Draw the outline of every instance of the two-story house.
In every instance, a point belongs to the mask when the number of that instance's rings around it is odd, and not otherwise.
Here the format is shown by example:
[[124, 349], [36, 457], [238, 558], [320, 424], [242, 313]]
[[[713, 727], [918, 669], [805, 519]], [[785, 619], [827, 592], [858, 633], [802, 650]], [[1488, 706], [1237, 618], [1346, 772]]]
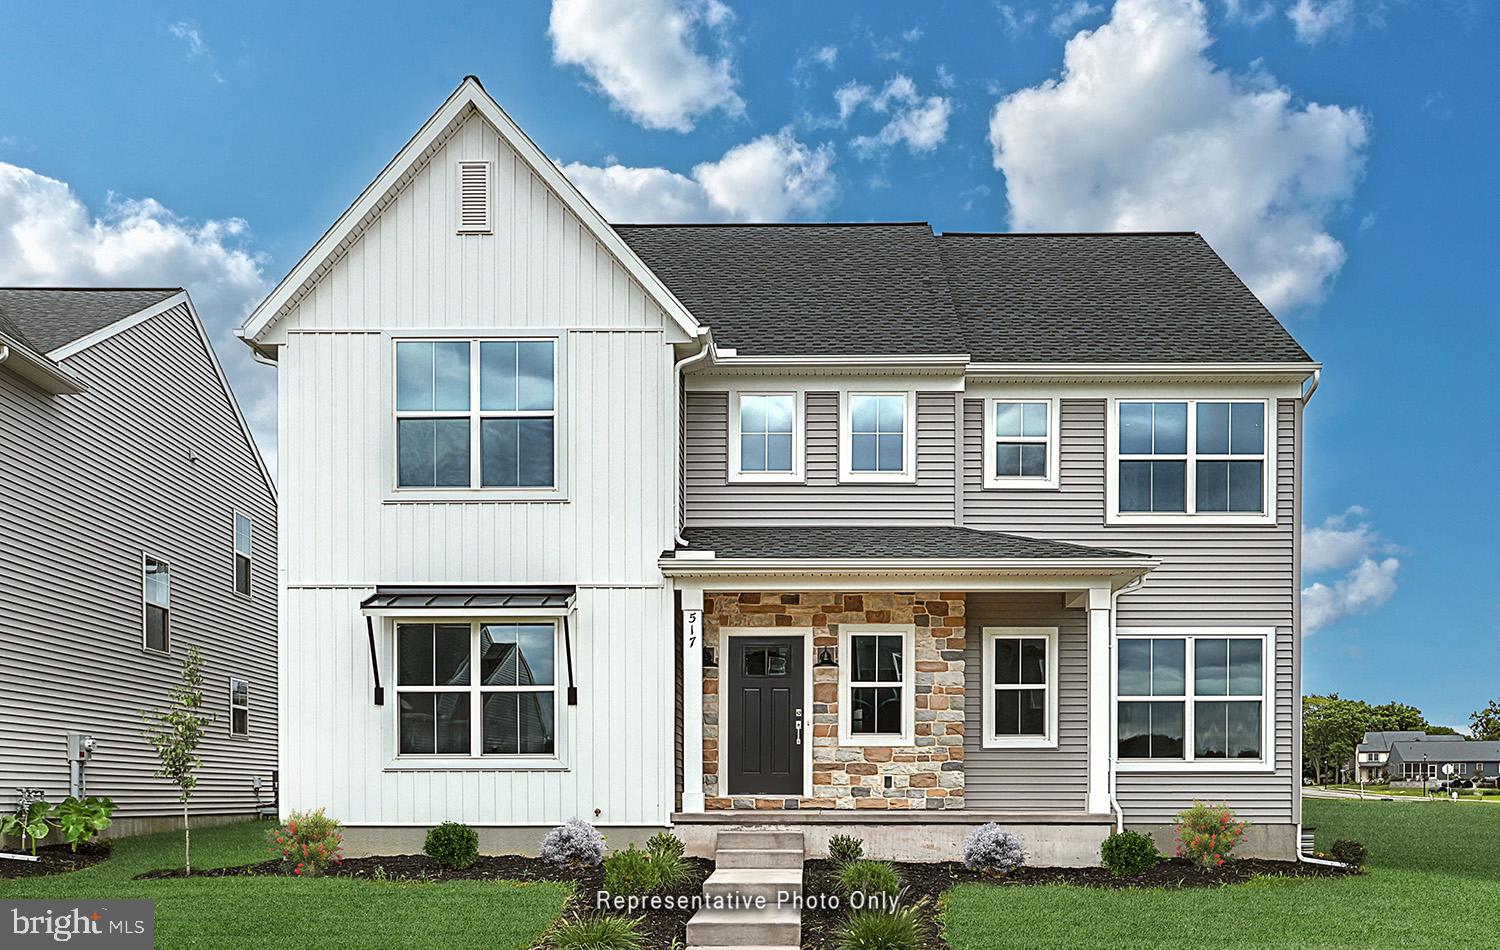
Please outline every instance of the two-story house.
[[1382, 731], [1367, 731], [1362, 740], [1357, 746], [1351, 770], [1352, 780], [1358, 783], [1370, 783], [1385, 779], [1388, 775], [1387, 765], [1392, 746], [1396, 741], [1427, 738], [1425, 731], [1386, 730]]
[[856, 831], [876, 855], [950, 860], [970, 827], [996, 820], [1022, 835], [1036, 863], [1095, 863], [1099, 841], [1118, 824], [1160, 832], [1196, 798], [1227, 802], [1252, 823], [1251, 852], [1290, 857], [1299, 839], [1298, 535], [1302, 412], [1320, 369], [1197, 234], [935, 234], [927, 224], [619, 226], [606, 222], [471, 77], [465, 81], [246, 322], [243, 338], [281, 371], [283, 809], [328, 807], [357, 851], [417, 848], [424, 828], [447, 819], [478, 825], [485, 849], [533, 849], [546, 826], [577, 815], [607, 827], [616, 845], [671, 824], [701, 853], [718, 829], [767, 824], [801, 828], [815, 853], [832, 833]]
[[9, 809], [18, 788], [38, 789], [54, 804], [71, 793], [112, 797], [118, 807], [111, 836], [180, 826], [183, 810], [175, 785], [155, 775], [159, 758], [143, 736], [142, 710], [164, 709], [191, 646], [203, 651], [204, 713], [212, 717], [198, 751], [202, 761], [191, 806], [196, 823], [240, 820], [272, 806], [277, 753], [276, 624], [276, 491], [188, 294], [180, 289], [0, 288], [0, 593], [0, 808]]

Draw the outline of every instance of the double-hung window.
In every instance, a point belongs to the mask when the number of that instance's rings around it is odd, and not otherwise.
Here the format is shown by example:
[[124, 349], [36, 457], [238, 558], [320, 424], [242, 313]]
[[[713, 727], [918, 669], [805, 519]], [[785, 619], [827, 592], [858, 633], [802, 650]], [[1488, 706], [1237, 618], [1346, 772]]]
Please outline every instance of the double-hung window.
[[1175, 516], [1200, 516], [1259, 520], [1273, 516], [1270, 494], [1268, 404], [1265, 400], [1120, 401], [1116, 403], [1113, 485], [1116, 517], [1136, 520]]
[[240, 737], [249, 736], [250, 689], [248, 681], [237, 677], [229, 677], [229, 730], [231, 736]]
[[842, 741], [851, 745], [908, 745], [912, 743], [914, 712], [912, 657], [915, 628], [895, 626], [842, 625], [840, 633], [840, 661]]
[[233, 588], [235, 593], [248, 596], [251, 591], [252, 525], [251, 518], [239, 512], [233, 512], [233, 540], [234, 552], [233, 575]]
[[985, 486], [991, 488], [1056, 488], [1059, 483], [1058, 403], [1052, 399], [1015, 399], [1003, 398], [989, 401], [989, 435], [985, 443]]
[[549, 621], [466, 621], [462, 622], [400, 622], [396, 624], [398, 756], [489, 757], [553, 757], [557, 756], [556, 623]]
[[167, 562], [147, 555], [143, 560], [143, 646], [149, 650], [167, 652], [170, 647], [170, 566]]
[[850, 393], [846, 396], [841, 445], [842, 475], [845, 479], [859, 481], [909, 481], [915, 479], [914, 393]]
[[1123, 762], [1135, 760], [1193, 762], [1231, 761], [1241, 765], [1265, 765], [1270, 759], [1267, 714], [1270, 702], [1267, 672], [1270, 633], [1243, 634], [1235, 630], [1187, 635], [1121, 635], [1117, 651], [1117, 753]]
[[799, 396], [795, 393], [770, 393], [740, 392], [731, 395], [734, 430], [731, 437], [731, 475], [733, 479], [747, 481], [771, 481], [794, 480], [800, 478], [802, 469], [802, 455], [799, 434]]
[[395, 345], [396, 381], [396, 488], [403, 489], [553, 489], [557, 485], [556, 444], [557, 432], [556, 341], [548, 339], [504, 340], [436, 340], [398, 340]]
[[1057, 628], [987, 628], [983, 632], [983, 657], [982, 672], [985, 691], [983, 698], [984, 746], [988, 748], [1049, 748], [1057, 746]]

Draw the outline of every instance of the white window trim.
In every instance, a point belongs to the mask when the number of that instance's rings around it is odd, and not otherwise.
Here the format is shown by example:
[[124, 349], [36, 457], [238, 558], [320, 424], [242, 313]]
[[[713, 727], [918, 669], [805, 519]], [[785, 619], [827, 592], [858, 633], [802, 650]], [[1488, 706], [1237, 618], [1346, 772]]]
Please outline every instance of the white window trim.
[[[567, 364], [565, 354], [565, 331], [557, 329], [507, 328], [501, 333], [492, 329], [427, 331], [416, 329], [384, 334], [386, 359], [383, 415], [386, 440], [386, 503], [481, 500], [498, 502], [567, 501], [565, 482], [567, 474], [566, 455], [567, 437], [564, 368]], [[479, 409], [479, 344], [487, 342], [535, 341], [546, 340], [553, 342], [554, 408], [550, 411], [504, 411]], [[549, 487], [527, 486], [479, 486], [481, 466], [479, 422], [480, 418], [537, 417], [549, 415], [553, 420], [553, 485]], [[448, 410], [397, 411], [396, 346], [403, 342], [446, 342], [470, 343], [470, 407], [468, 411]], [[399, 449], [397, 418], [466, 418], [470, 419], [470, 482], [468, 487], [399, 486]]]
[[[233, 508], [231, 520], [231, 593], [236, 597], [247, 600], [251, 599], [254, 586], [253, 582], [254, 566], [254, 519], [247, 513], [237, 508]], [[249, 564], [247, 576], [247, 589], [242, 592], [237, 589], [237, 561], [241, 553], [238, 548], [237, 535], [237, 524], [239, 518], [243, 518], [250, 524], [250, 548], [244, 554]]]
[[[752, 389], [733, 389], [728, 392], [729, 432], [729, 457], [727, 471], [728, 481], [732, 483], [764, 483], [777, 484], [800, 483], [805, 482], [805, 391], [793, 389], [756, 388]], [[741, 472], [741, 424], [740, 401], [743, 396], [790, 396], [793, 404], [792, 445], [792, 470], [788, 472]]]
[[[982, 744], [983, 748], [1054, 749], [1058, 747], [1058, 655], [1059, 629], [1055, 627], [983, 627], [982, 632]], [[1042, 639], [1046, 642], [1045, 670], [1046, 710], [1046, 730], [1042, 736], [998, 736], [994, 735], [995, 717], [995, 691], [998, 687], [995, 683], [995, 640], [1011, 638]], [[1016, 688], [1035, 689], [1037, 685], [1029, 684]]]
[[[391, 671], [391, 712], [388, 719], [392, 731], [389, 741], [390, 757], [386, 770], [428, 770], [439, 771], [452, 769], [517, 770], [556, 770], [564, 768], [562, 756], [565, 736], [562, 697], [565, 687], [562, 679], [566, 674], [560, 617], [526, 615], [486, 615], [461, 618], [416, 616], [392, 618], [386, 640], [389, 646], [388, 667]], [[553, 627], [554, 681], [550, 688], [554, 699], [554, 753], [550, 755], [520, 754], [482, 754], [482, 715], [484, 688], [478, 684], [479, 672], [476, 665], [471, 668], [471, 683], [466, 686], [404, 686], [399, 685], [398, 628], [403, 625], [452, 624], [469, 623], [471, 663], [477, 657], [481, 625], [487, 624], [547, 624]], [[467, 756], [448, 753], [418, 754], [400, 752], [400, 692], [450, 692], [470, 694], [471, 751]], [[488, 692], [546, 692], [548, 687], [502, 689], [488, 687]]]
[[[984, 489], [1057, 489], [1060, 485], [1060, 401], [1059, 397], [1012, 395], [988, 396], [984, 402], [983, 426], [984, 438]], [[1045, 438], [1047, 449], [1047, 476], [1039, 478], [1034, 476], [1000, 476], [995, 474], [997, 444], [1003, 438], [995, 434], [996, 409], [1000, 403], [1046, 404], [1048, 408], [1048, 430]], [[1005, 437], [1005, 441], [1039, 442], [1041, 437]]]
[[[245, 738], [249, 737], [251, 701], [251, 684], [247, 678], [230, 675], [228, 679], [228, 731], [230, 736], [236, 738]], [[234, 732], [234, 711], [238, 708], [243, 708], [245, 712], [246, 727], [244, 732]], [[241, 682], [245, 684], [246, 701], [242, 707], [236, 707], [234, 696], [235, 682]]]
[[[917, 472], [916, 390], [888, 390], [875, 388], [846, 390], [840, 393], [839, 432], [840, 481], [847, 483], [915, 483]], [[852, 447], [851, 406], [853, 396], [897, 395], [904, 397], [903, 450], [903, 469], [899, 472], [856, 472], [852, 470]]]
[[[908, 624], [841, 624], [839, 628], [838, 658], [839, 676], [839, 746], [844, 747], [902, 747], [914, 745], [915, 703], [915, 626]], [[852, 707], [850, 693], [854, 656], [850, 645], [852, 636], [873, 634], [900, 635], [903, 639], [902, 680], [898, 683], [882, 683], [881, 686], [900, 686], [902, 695], [902, 732], [894, 735], [855, 735], [850, 730], [852, 723]]]
[[[1213, 395], [1183, 396], [1142, 396], [1110, 397], [1106, 409], [1106, 524], [1197, 525], [1277, 525], [1277, 398], [1218, 397]], [[1222, 512], [1196, 512], [1196, 407], [1199, 402], [1218, 403], [1258, 403], [1265, 407], [1265, 452], [1263, 458], [1263, 511], [1250, 513]], [[1119, 404], [1126, 402], [1187, 403], [1187, 453], [1185, 458], [1185, 512], [1119, 512]], [[1204, 460], [1228, 458], [1224, 456], [1204, 456]], [[1163, 459], [1174, 459], [1180, 456], [1154, 456]]]
[[[143, 551], [140, 558], [139, 567], [141, 606], [141, 648], [143, 652], [154, 655], [171, 655], [173, 610], [171, 604], [172, 562]], [[165, 627], [165, 649], [158, 649], [147, 645], [148, 616], [149, 603], [146, 596], [146, 563], [151, 560], [166, 564], [168, 568], [168, 600]]]
[[[1113, 651], [1114, 656], [1110, 672], [1111, 690], [1110, 724], [1112, 745], [1109, 751], [1119, 772], [1191, 772], [1206, 773], [1239, 772], [1270, 773], [1276, 770], [1275, 704], [1276, 627], [1189, 627], [1123, 628], [1117, 630], [1117, 641], [1128, 639], [1259, 639], [1262, 643], [1262, 759], [1253, 761], [1240, 759], [1196, 759], [1192, 757], [1194, 741], [1194, 688], [1193, 677], [1195, 649], [1190, 643], [1185, 653], [1184, 734], [1184, 759], [1126, 759], [1118, 755], [1118, 711], [1121, 698], [1118, 689], [1118, 648]], [[1124, 701], [1176, 701], [1177, 697], [1127, 697]], [[1204, 696], [1203, 701], [1221, 701], [1227, 697]]]

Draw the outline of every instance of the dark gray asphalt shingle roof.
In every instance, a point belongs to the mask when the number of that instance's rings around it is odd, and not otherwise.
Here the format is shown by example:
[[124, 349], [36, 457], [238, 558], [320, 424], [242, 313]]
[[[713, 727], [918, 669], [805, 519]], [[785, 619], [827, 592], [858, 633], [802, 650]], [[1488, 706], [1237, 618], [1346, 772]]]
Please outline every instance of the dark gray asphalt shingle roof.
[[920, 356], [965, 353], [935, 240], [927, 223], [895, 224], [757, 225], [616, 225], [615, 229], [699, 321], [713, 328], [716, 344], [759, 355], [876, 355], [897, 352]]
[[1142, 558], [1147, 556], [1119, 550], [1090, 547], [953, 526], [909, 527], [856, 526], [807, 527], [694, 527], [684, 533], [689, 550], [713, 551], [716, 558], [985, 558], [1008, 559], [1098, 558]]
[[718, 343], [747, 355], [922, 355], [967, 353], [977, 362], [1303, 362], [1311, 358], [1200, 236], [1192, 233], [1120, 234], [934, 234], [926, 223], [796, 225], [618, 225], [617, 231], [697, 318], [712, 328]]
[[1426, 739], [1399, 740], [1392, 744], [1391, 753], [1404, 761], [1420, 759], [1425, 751], [1429, 760], [1446, 761], [1500, 761], [1500, 741], [1442, 741], [1430, 736]]
[[92, 288], [0, 288], [0, 331], [16, 337], [23, 344], [42, 355], [154, 305], [181, 291], [177, 288], [96, 289]]

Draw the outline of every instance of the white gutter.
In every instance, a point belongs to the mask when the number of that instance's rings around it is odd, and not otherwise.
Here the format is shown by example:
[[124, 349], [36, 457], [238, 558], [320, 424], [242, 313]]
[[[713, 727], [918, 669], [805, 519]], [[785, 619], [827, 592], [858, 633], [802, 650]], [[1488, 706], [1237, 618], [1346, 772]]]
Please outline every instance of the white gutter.
[[[1116, 817], [1115, 833], [1124, 831], [1125, 816], [1117, 798], [1117, 758], [1118, 740], [1116, 732], [1117, 713], [1111, 709], [1110, 722], [1108, 769], [1108, 794], [1110, 806]], [[1111, 593], [1109, 652], [1108, 667], [1110, 671], [1111, 700], [1115, 691], [1116, 670], [1115, 663], [1115, 645], [1117, 641], [1118, 613], [1118, 598], [1123, 594], [1139, 588], [1145, 579], [1142, 575], [1123, 587]]]
[[1304, 407], [1309, 403], [1311, 399], [1318, 389], [1321, 379], [1321, 366], [1314, 370], [1310, 387], [1302, 394], [1301, 401]]
[[[706, 358], [713, 348], [713, 341], [709, 330], [705, 329], [701, 332], [702, 344], [699, 351], [675, 362], [673, 375], [675, 410], [682, 413], [683, 377], [686, 368]], [[674, 440], [674, 471], [678, 477], [685, 477], [682, 468], [685, 449], [683, 442], [685, 438], [685, 424], [679, 419], [678, 431]], [[679, 546], [686, 547], [688, 543], [683, 535], [685, 527], [685, 512], [679, 511], [676, 519], [677, 525], [673, 537]], [[680, 494], [674, 491], [674, 496]]]
[[678, 556], [661, 558], [658, 562], [660, 569], [669, 576], [714, 576], [760, 574], [897, 574], [914, 572], [933, 573], [975, 573], [990, 574], [1001, 568], [1007, 573], [1024, 573], [1058, 575], [1123, 573], [1145, 573], [1162, 563], [1154, 558], [775, 558], [720, 558], [709, 556], [693, 557], [690, 550]]
[[4, 363], [10, 356], [10, 348], [8, 345], [0, 344], [0, 363]]

